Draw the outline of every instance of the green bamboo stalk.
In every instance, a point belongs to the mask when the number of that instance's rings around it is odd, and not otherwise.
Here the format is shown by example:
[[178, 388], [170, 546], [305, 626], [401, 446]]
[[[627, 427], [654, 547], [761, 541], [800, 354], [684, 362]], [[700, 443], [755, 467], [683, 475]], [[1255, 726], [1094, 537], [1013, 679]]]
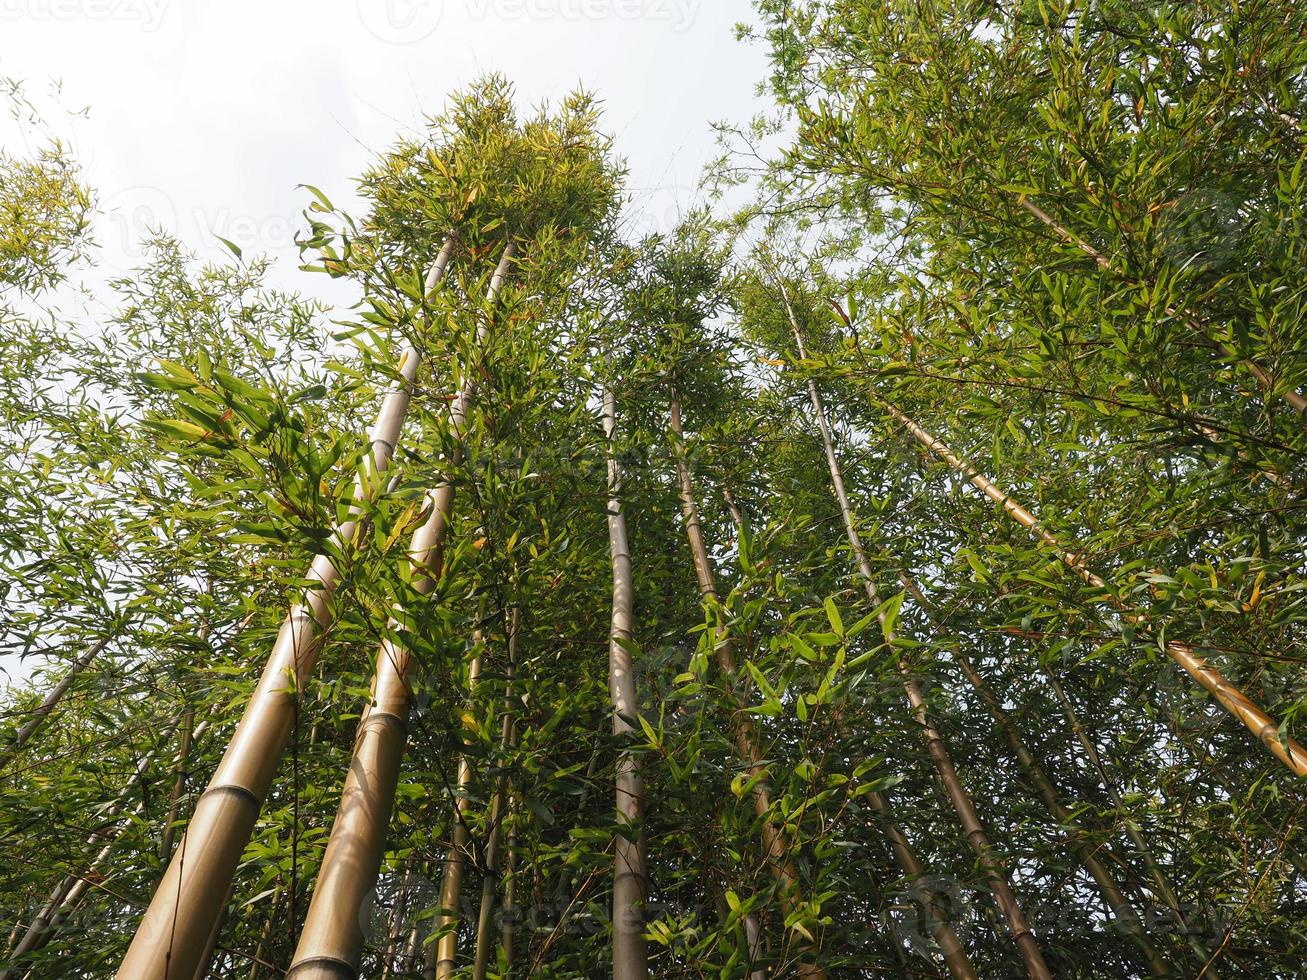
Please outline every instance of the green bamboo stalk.
[[[612, 967], [614, 980], [644, 980], [648, 975], [648, 958], [644, 930], [643, 905], [648, 895], [643, 826], [644, 790], [637, 757], [631, 752], [622, 752], [617, 762], [615, 786], [618, 833], [614, 839], [614, 877], [612, 903], [613, 953]], [[603, 423], [608, 449], [608, 523], [613, 581], [609, 653], [609, 685], [613, 733], [618, 739], [627, 737], [636, 729], [633, 720], [640, 714], [631, 650], [634, 595], [631, 557], [621, 499], [623, 473], [614, 446], [616, 431], [616, 404], [611, 388], [603, 389]]]

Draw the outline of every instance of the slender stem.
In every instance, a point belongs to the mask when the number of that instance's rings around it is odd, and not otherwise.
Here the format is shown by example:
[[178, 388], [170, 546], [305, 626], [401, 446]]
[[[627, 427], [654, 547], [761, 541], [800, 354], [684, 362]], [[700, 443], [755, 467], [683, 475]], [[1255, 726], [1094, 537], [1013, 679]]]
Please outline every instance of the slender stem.
[[[908, 699], [938, 773], [957, 814], [964, 833], [980, 862], [1030, 977], [1034, 980], [1051, 980], [1052, 976], [1015, 894], [999, 861], [972, 801], [962, 784], [943, 738], [929, 717], [924, 694], [918, 681], [910, 675], [906, 663], [900, 660], [899, 665]], [[889, 622], [882, 610], [870, 562], [857, 530], [828, 420], [815, 381], [808, 379], [808, 391], [822, 439], [833, 489], [843, 518], [847, 539], [856, 560], [868, 599], [886, 633], [886, 643], [894, 643]], [[786, 295], [785, 303], [801, 358], [806, 357], [797, 319]]]
[[[727, 628], [716, 591], [713, 566], [703, 535], [695, 491], [685, 449], [679, 397], [673, 393], [669, 406], [670, 427], [673, 437], [682, 511], [701, 596], [717, 617], [715, 654], [718, 665], [730, 684], [734, 684], [737, 671], [734, 639]], [[782, 906], [787, 915], [799, 907], [802, 901], [796, 870], [789, 854], [782, 833], [770, 815], [772, 806], [763, 753], [754, 727], [748, 715], [739, 709], [733, 717], [735, 751], [747, 766], [756, 813], [762, 819], [761, 834], [763, 847], [769, 869], [779, 885]], [[825, 972], [816, 964], [800, 963], [796, 968], [799, 976], [807, 978], [825, 978]]]

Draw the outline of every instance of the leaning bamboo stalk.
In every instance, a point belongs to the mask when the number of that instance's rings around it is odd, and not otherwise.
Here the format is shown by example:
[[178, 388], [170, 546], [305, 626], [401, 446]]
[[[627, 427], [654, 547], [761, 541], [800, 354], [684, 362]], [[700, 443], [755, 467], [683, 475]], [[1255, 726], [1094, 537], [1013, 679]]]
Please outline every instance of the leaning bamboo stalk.
[[[638, 761], [633, 752], [622, 751], [617, 762], [615, 782], [616, 817], [619, 829], [614, 841], [614, 873], [611, 917], [613, 930], [612, 967], [614, 980], [640, 980], [648, 976], [647, 944], [644, 938], [644, 906], [648, 893], [643, 824], [644, 789]], [[615, 738], [626, 739], [635, 730], [634, 721], [640, 712], [631, 652], [634, 597], [631, 558], [625, 516], [622, 510], [622, 469], [615, 450], [616, 410], [614, 392], [606, 387], [603, 392], [603, 424], [607, 447], [608, 489], [608, 525], [613, 581], [609, 652], [609, 692], [613, 711], [612, 727]]]
[[[895, 823], [890, 802], [882, 793], [873, 791], [867, 794], [868, 800], [881, 816], [884, 833], [903, 872], [911, 895], [922, 906], [928, 927], [954, 980], [979, 980], [977, 975], [958, 938], [938, 907], [938, 903], [920, 887], [920, 881], [925, 875], [925, 870], [909, 842]], [[722, 494], [738, 533], [744, 534], [744, 520], [743, 515], [728, 487], [722, 486]], [[746, 922], [746, 928], [752, 930], [749, 934], [750, 951], [760, 949], [756, 916], [751, 915]], [[841, 734], [847, 734], [841, 720]], [[766, 971], [759, 971], [764, 979]]]
[[[956, 456], [948, 446], [925, 430], [891, 403], [880, 399], [884, 408], [911, 433], [919, 443], [967, 479], [979, 490], [1002, 507], [1009, 516], [1032, 532], [1036, 538], [1057, 552], [1064, 563], [1088, 584], [1105, 593], [1105, 599], [1131, 622], [1144, 623], [1147, 618], [1117, 596], [1106, 581], [1086, 566], [1084, 556], [1068, 550], [1023, 507], [970, 464]], [[1307, 752], [1296, 740], [1286, 736], [1284, 745], [1280, 740], [1278, 723], [1204, 658], [1197, 654], [1195, 647], [1175, 640], [1164, 640], [1164, 649], [1171, 658], [1210, 693], [1218, 702], [1261, 740], [1276, 758], [1298, 775], [1307, 775]]]
[[[304, 602], [293, 606], [283, 623], [258, 685], [215, 773], [196, 807], [185, 835], [154, 894], [116, 976], [121, 980], [168, 980], [193, 974], [224, 903], [225, 895], [292, 732], [298, 706], [298, 693], [312, 672], [321, 639], [334, 618], [332, 599], [342, 573], [332, 555], [348, 549], [367, 520], [367, 505], [390, 462], [412, 397], [412, 388], [421, 357], [415, 346], [405, 344], [398, 367], [398, 382], [385, 399], [371, 433], [370, 455], [356, 476], [353, 499], [345, 519], [335, 528], [330, 546], [311, 563]], [[425, 281], [429, 293], [442, 280], [455, 246], [452, 238], [447, 238]]]
[[510, 792], [508, 817], [509, 827], [505, 873], [503, 908], [504, 912], [501, 935], [501, 947], [508, 977], [512, 977], [514, 965], [516, 918], [518, 913], [516, 900], [517, 890], [517, 824], [516, 815], [519, 810], [515, 794]]
[[[83, 898], [97, 869], [108, 859], [117, 841], [130, 821], [144, 813], [145, 804], [143, 799], [130, 811], [125, 822], [116, 828], [99, 831], [97, 839], [107, 838], [99, 851], [88, 864], [86, 870], [80, 873], [71, 873], [61, 882], [29, 923], [21, 939], [10, 955], [10, 965], [0, 973], [0, 980], [14, 980], [19, 974], [18, 960], [23, 957], [44, 947], [53, 939], [71, 911]], [[109, 816], [111, 820], [121, 816], [121, 810]]]
[[[712, 562], [703, 535], [695, 489], [685, 451], [679, 397], [673, 394], [669, 404], [670, 428], [674, 438], [680, 502], [687, 536], [702, 600], [714, 610], [718, 620], [714, 646], [717, 664], [730, 683], [734, 683], [738, 669], [734, 649], [734, 640], [722, 618]], [[802, 901], [797, 874], [781, 831], [770, 816], [772, 805], [762, 750], [755, 729], [748, 716], [742, 710], [735, 713], [732, 720], [735, 751], [747, 768], [756, 813], [761, 819], [761, 838], [768, 868], [778, 884], [782, 907], [787, 915], [799, 907]], [[795, 968], [799, 976], [815, 980], [826, 977], [825, 971], [813, 963], [800, 963]]]
[[[960, 824], [982, 867], [1029, 975], [1036, 980], [1051, 980], [1051, 974], [1019, 902], [1010, 885], [972, 801], [955, 769], [945, 742], [929, 716], [925, 699], [919, 682], [908, 673], [906, 665], [900, 661], [899, 667], [904, 679], [905, 691], [941, 780], [958, 816]], [[807, 387], [812, 408], [819, 428], [832, 486], [845, 528], [847, 540], [856, 561], [868, 599], [886, 633], [886, 642], [892, 644], [893, 636], [882, 608], [869, 558], [857, 530], [825, 408], [814, 380], [809, 377]], [[806, 352], [796, 316], [783, 286], [781, 292], [800, 358], [806, 359]]]
[[1053, 691], [1062, 713], [1072, 731], [1098, 775], [1104, 790], [1115, 808], [1127, 834], [1143, 859], [1152, 881], [1152, 891], [1171, 908], [1182, 928], [1189, 929], [1179, 901], [1153, 853], [1134, 821], [1128, 816], [1124, 800], [1107, 770], [1097, 749], [1067, 696], [1064, 688], [1051, 671], [1044, 667], [1042, 671]]
[[41, 703], [16, 733], [13, 743], [0, 754], [0, 771], [12, 760], [60, 703], [76, 679], [106, 647], [111, 639], [106, 636], [91, 644], [78, 660], [71, 665], [57, 684], [48, 693]]
[[[488, 972], [494, 941], [492, 937], [495, 903], [495, 891], [498, 881], [499, 854], [504, 822], [507, 814], [510, 783], [506, 767], [499, 775], [492, 800], [490, 816], [490, 831], [484, 849], [484, 873], [482, 877], [482, 889], [477, 928], [473, 975], [474, 980], [484, 980]], [[506, 644], [507, 658], [506, 680], [507, 690], [504, 700], [504, 710], [501, 722], [500, 751], [504, 754], [516, 749], [516, 730], [512, 701], [513, 684], [515, 677], [517, 641], [520, 624], [520, 609], [514, 605], [510, 614]]]
[[281, 904], [282, 889], [279, 878], [274, 888], [269, 903], [269, 911], [261, 929], [254, 953], [251, 957], [252, 962], [249, 976], [246, 980], [257, 980], [258, 970], [265, 949], [268, 945], [272, 935], [273, 925]]
[[[1150, 881], [1149, 890], [1169, 908], [1194, 953], [1206, 964], [1204, 976], [1218, 976], [1212, 949], [1199, 940], [1199, 930], [1191, 928], [1183, 907], [1142, 832], [1125, 807], [1125, 801], [1103, 762], [1103, 759], [1060, 682], [1047, 667], [1043, 666], [1042, 671], [1050, 686], [1060, 709], [1098, 776], [1104, 792], [1115, 807], [1117, 817], [1148, 870]], [[1228, 946], [1218, 952], [1238, 969], [1238, 962]], [[1289, 859], [1301, 874], [1307, 875], [1301, 859], [1290, 854]], [[1282, 829], [1265, 823], [1271, 834], [1280, 834]], [[1239, 793], [1228, 787], [1222, 787], [1232, 797]]]
[[[391, 634], [379, 645], [372, 687], [373, 699], [362, 714], [340, 804], [288, 977], [309, 980], [357, 976], [364, 943], [360, 910], [374, 886], [380, 866], [404, 748], [411, 695], [409, 676], [412, 660], [410, 652], [392, 637], [402, 628], [403, 609], [397, 602], [388, 627]], [[420, 596], [428, 596], [436, 586], [441, 569], [444, 542], [452, 516], [452, 475], [428, 494], [429, 517], [412, 537], [407, 557], [413, 570], [412, 589]], [[475, 396], [474, 373], [470, 366], [450, 410], [450, 422], [457, 444], [464, 438], [470, 404]], [[491, 279], [486, 304], [496, 301], [514, 253], [514, 245], [508, 242]], [[476, 338], [479, 349], [489, 334], [488, 315], [479, 322]]]
[[[981, 698], [1021, 766], [1028, 776], [1052, 817], [1069, 832], [1082, 865], [1094, 880], [1108, 908], [1142, 953], [1153, 976], [1169, 976], [1173, 971], [1149, 939], [1137, 912], [1110, 871], [1096, 855], [1087, 831], [1061, 801], [1055, 786], [1025, 741], [1016, 724], [971, 662], [960, 649], [954, 649], [952, 656], [967, 681]], [[900, 581], [925, 614], [934, 621], [934, 609], [911, 576], [900, 570]], [[942, 631], [944, 624], [936, 621], [936, 629]]]
[[[1168, 316], [1179, 317], [1202, 341], [1226, 357], [1238, 361], [1268, 393], [1274, 392], [1274, 380], [1266, 369], [1256, 361], [1239, 355], [1221, 341], [1210, 338], [1198, 320], [1168, 305], [1164, 310]], [[1063, 241], [1079, 249], [1092, 258], [1101, 270], [1116, 272], [1109, 259], [1093, 246], [1068, 230], [1042, 209], [1029, 200], [1025, 194], [1018, 193], [1017, 198], [1018, 205], [1048, 227]], [[1281, 394], [1289, 405], [1300, 415], [1307, 415], [1307, 398], [1295, 389], [1285, 389]]]

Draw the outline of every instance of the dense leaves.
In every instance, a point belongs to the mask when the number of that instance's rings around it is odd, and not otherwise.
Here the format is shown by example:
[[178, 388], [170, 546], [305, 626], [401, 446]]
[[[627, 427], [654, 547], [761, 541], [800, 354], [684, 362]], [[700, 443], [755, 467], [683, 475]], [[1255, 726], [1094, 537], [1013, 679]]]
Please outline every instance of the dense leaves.
[[[290, 750], [243, 857], [209, 970], [217, 977], [279, 976], [288, 966], [335, 814], [379, 639], [399, 640], [416, 658], [406, 752], [375, 901], [363, 910], [363, 975], [422, 976], [442, 935], [457, 936], [457, 971], [470, 976], [484, 879], [497, 907], [489, 976], [606, 977], [611, 968], [613, 838], [643, 833], [649, 866], [643, 927], [655, 976], [948, 976], [962, 958], [982, 977], [1026, 974], [995, 897], [994, 867], [1007, 879], [1054, 976], [1296, 976], [1303, 953], [1302, 782], [1174, 662], [1167, 641], [1189, 644], [1275, 719], [1279, 744], [1304, 735], [1304, 416], [1303, 152], [1307, 22], [1292, 3], [761, 1], [746, 35], [768, 47], [774, 114], [739, 132], [713, 178], [749, 192], [739, 213], [690, 215], [673, 234], [620, 241], [621, 169], [589, 95], [520, 117], [510, 85], [492, 77], [455, 96], [422, 137], [397, 144], [360, 178], [368, 211], [352, 216], [306, 187], [305, 270], [353, 279], [362, 299], [331, 326], [316, 305], [266, 288], [260, 259], [200, 268], [167, 238], [115, 290], [101, 328], [6, 306], [0, 467], [12, 502], [0, 522], [2, 652], [29, 658], [4, 704], [0, 892], [20, 975], [110, 976], [244, 705], [312, 556], [329, 552], [344, 574], [317, 669], [298, 697]], [[0, 267], [13, 297], [59, 284], [85, 252], [84, 191], [62, 157], [15, 164], [3, 201], [22, 202], [0, 235]], [[613, 391], [635, 591], [632, 655], [640, 712], [614, 735], [607, 680], [611, 585], [601, 388]], [[371, 530], [344, 550], [330, 543], [368, 448], [365, 429], [408, 342], [425, 356], [393, 471], [363, 508]], [[454, 521], [432, 593], [421, 596], [405, 550], [433, 485], [455, 487]], [[908, 431], [908, 417], [1033, 514], [1039, 537]], [[643, 827], [618, 822], [612, 787], [622, 757], [636, 759], [645, 787]], [[437, 926], [442, 868], [465, 835], [461, 898]], [[497, 305], [481, 299], [506, 241], [520, 248]], [[426, 270], [448, 235], [455, 257], [443, 288], [424, 289]], [[851, 536], [832, 488], [822, 422], [849, 495]], [[448, 406], [472, 378], [477, 396], [465, 427], [453, 430]], [[959, 791], [975, 806], [989, 849], [960, 823]], [[864, 546], [875, 599], [865, 589], [853, 536]], [[19, 946], [51, 899], [38, 942]], [[959, 946], [946, 962], [939, 923]]]

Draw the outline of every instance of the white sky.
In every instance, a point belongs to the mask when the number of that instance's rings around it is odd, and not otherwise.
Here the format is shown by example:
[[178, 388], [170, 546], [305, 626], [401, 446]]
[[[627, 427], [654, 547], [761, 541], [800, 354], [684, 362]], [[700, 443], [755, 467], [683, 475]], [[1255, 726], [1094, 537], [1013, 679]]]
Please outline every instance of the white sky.
[[[20, 79], [54, 131], [72, 145], [101, 201], [99, 267], [81, 277], [98, 295], [80, 314], [88, 326], [98, 322], [94, 302], [111, 301], [96, 284], [133, 267], [145, 229], [161, 225], [203, 257], [227, 257], [216, 235], [277, 259], [272, 282], [332, 303], [353, 298], [325, 276], [300, 273], [293, 239], [310, 198], [297, 184], [316, 184], [339, 206], [354, 201], [353, 180], [379, 152], [443, 107], [446, 94], [485, 73], [498, 70], [514, 81], [524, 106], [557, 99], [582, 84], [606, 102], [605, 127], [629, 164], [636, 228], [668, 231], [696, 199], [701, 166], [716, 153], [710, 121], [744, 121], [757, 110], [753, 90], [767, 70], [762, 51], [734, 40], [733, 25], [752, 16], [748, 0], [207, 0], [0, 0], [0, 75]], [[30, 151], [10, 121], [0, 116], [0, 146], [18, 155]], [[22, 677], [33, 665], [0, 660], [0, 676]], [[63, 114], [57, 107], [89, 110], [85, 117]]]
[[280, 259], [274, 282], [331, 300], [327, 277], [299, 274], [293, 238], [309, 196], [295, 185], [314, 183], [339, 205], [353, 199], [353, 178], [401, 132], [413, 133], [425, 114], [440, 111], [447, 93], [492, 70], [515, 81], [522, 104], [557, 99], [581, 83], [606, 102], [606, 127], [631, 167], [630, 186], [642, 224], [653, 230], [668, 228], [694, 200], [701, 166], [715, 153], [710, 121], [743, 121], [755, 112], [754, 87], [767, 69], [761, 51], [734, 40], [733, 25], [752, 16], [746, 0], [268, 0], [0, 0], [0, 74], [24, 80], [31, 96], [46, 96], [52, 79], [64, 83], [60, 101], [68, 109], [90, 108], [87, 119], [50, 119], [73, 144], [105, 211], [96, 228], [108, 272], [130, 268], [146, 226], [162, 225], [203, 255], [223, 255], [215, 235]]

